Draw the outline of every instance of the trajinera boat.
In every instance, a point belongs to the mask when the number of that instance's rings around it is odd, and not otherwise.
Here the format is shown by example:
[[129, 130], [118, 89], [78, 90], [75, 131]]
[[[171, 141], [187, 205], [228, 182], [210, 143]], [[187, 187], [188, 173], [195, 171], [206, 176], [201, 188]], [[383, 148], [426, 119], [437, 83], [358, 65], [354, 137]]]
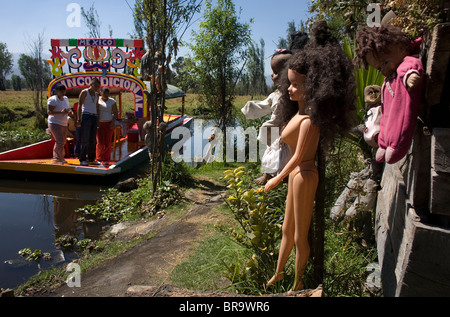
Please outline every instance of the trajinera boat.
[[[70, 99], [76, 99], [70, 104], [77, 106], [79, 95], [83, 89], [89, 88], [93, 78], [99, 78], [102, 87], [108, 87], [112, 97], [116, 97], [120, 119], [117, 121], [111, 148], [111, 158], [109, 166], [81, 166], [79, 160], [73, 154], [73, 148], [76, 140], [68, 138], [65, 146], [66, 164], [62, 165], [52, 164], [54, 139], [48, 140], [20, 148], [0, 153], [0, 171], [79, 175], [94, 176], [106, 176], [120, 174], [143, 163], [149, 159], [148, 149], [145, 143], [145, 133], [143, 126], [150, 116], [146, 93], [150, 92], [150, 82], [141, 81], [141, 60], [145, 53], [143, 40], [109, 39], [68, 39], [66, 40], [51, 40], [51, 60], [46, 61], [52, 66], [53, 79], [48, 87], [48, 96], [51, 96], [55, 87], [62, 84], [66, 87], [66, 96]], [[177, 87], [168, 85], [165, 95], [167, 99], [181, 98], [180, 114], [164, 114], [164, 121], [168, 124], [165, 139], [168, 146], [174, 143], [171, 137], [171, 132], [178, 126], [188, 126], [193, 118], [185, 115], [184, 111], [185, 93]], [[134, 113], [126, 113], [125, 119], [122, 110], [122, 95], [126, 92], [134, 95]]]

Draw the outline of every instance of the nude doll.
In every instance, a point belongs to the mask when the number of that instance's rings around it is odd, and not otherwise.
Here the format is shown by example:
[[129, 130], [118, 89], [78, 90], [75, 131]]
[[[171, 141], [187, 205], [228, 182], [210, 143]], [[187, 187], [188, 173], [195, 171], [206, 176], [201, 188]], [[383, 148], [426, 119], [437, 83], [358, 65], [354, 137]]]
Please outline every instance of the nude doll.
[[265, 186], [265, 191], [268, 192], [277, 186], [285, 177], [289, 176], [288, 191], [286, 203], [286, 212], [283, 227], [283, 235], [277, 267], [276, 274], [267, 284], [271, 285], [284, 278], [283, 270], [293, 247], [296, 246], [296, 280], [292, 290], [298, 290], [304, 288], [301, 279], [309, 257], [310, 251], [308, 240], [308, 234], [313, 208], [315, 195], [319, 179], [317, 169], [314, 162], [320, 137], [319, 128], [311, 123], [309, 116], [305, 115], [305, 108], [302, 90], [306, 77], [290, 69], [288, 75], [291, 84], [289, 91], [291, 100], [298, 102], [298, 112], [291, 120], [282, 133], [282, 140], [288, 145], [293, 156], [286, 166], [279, 175], [271, 179]]
[[280, 86], [282, 94], [280, 100], [282, 127], [281, 138], [288, 146], [292, 157], [279, 174], [266, 183], [265, 192], [271, 191], [285, 179], [288, 178], [288, 189], [280, 250], [275, 275], [268, 281], [267, 286], [272, 285], [284, 278], [284, 268], [294, 245], [296, 253], [295, 262], [295, 280], [291, 291], [296, 291], [303, 288], [302, 278], [310, 255], [308, 236], [317, 188], [319, 183], [319, 174], [315, 164], [316, 154], [319, 146], [325, 151], [334, 141], [335, 134], [348, 132], [354, 123], [351, 118], [355, 115], [356, 85], [353, 65], [332, 34], [325, 21], [321, 21], [312, 26], [312, 33], [313, 39], [301, 50], [295, 53], [289, 61], [288, 74]]

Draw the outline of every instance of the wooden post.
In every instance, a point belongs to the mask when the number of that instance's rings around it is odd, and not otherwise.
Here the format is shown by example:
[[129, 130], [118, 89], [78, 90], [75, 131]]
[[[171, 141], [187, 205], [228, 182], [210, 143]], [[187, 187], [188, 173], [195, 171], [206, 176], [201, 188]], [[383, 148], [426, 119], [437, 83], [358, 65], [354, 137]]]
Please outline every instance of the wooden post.
[[185, 114], [185, 96], [183, 96], [182, 99], [182, 116], [186, 115]]
[[119, 118], [123, 119], [121, 118], [123, 118], [122, 105], [122, 93], [120, 90], [119, 95]]

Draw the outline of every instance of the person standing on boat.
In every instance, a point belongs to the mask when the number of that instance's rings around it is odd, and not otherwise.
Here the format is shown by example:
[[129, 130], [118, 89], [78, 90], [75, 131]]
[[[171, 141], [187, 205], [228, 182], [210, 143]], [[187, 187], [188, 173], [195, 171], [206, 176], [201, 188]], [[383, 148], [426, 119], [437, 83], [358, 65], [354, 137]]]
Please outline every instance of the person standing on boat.
[[111, 144], [115, 126], [116, 121], [118, 118], [118, 111], [117, 107], [116, 102], [113, 98], [110, 98], [110, 91], [108, 87], [103, 87], [101, 91], [102, 91], [102, 95], [99, 101], [99, 128], [97, 134], [97, 145], [96, 150], [97, 156], [97, 160], [101, 162], [105, 166], [109, 166], [109, 161], [111, 157]]
[[71, 111], [69, 101], [66, 95], [66, 87], [63, 85], [58, 85], [55, 90], [55, 95], [54, 95], [48, 99], [48, 107], [47, 111], [48, 115], [48, 123], [49, 129], [55, 141], [53, 152], [53, 156], [52, 163], [60, 165], [67, 163], [64, 158], [65, 156], [65, 147], [67, 132], [68, 120], [68, 116]]
[[81, 143], [80, 156], [79, 158], [81, 166], [96, 165], [100, 165], [100, 162], [96, 161], [96, 145], [97, 131], [99, 122], [98, 118], [99, 110], [99, 99], [100, 81], [96, 78], [92, 78], [90, 89], [86, 89], [81, 92], [79, 97], [78, 118], [77, 124], [81, 124]]

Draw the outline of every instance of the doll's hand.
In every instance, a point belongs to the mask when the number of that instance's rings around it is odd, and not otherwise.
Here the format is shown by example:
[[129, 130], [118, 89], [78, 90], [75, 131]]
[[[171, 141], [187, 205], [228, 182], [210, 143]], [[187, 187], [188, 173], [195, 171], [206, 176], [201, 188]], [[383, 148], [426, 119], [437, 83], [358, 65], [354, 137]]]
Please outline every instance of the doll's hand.
[[420, 80], [420, 76], [418, 74], [414, 73], [413, 73], [409, 75], [406, 81], [406, 83], [408, 91], [412, 91], [417, 84], [418, 84]]
[[274, 177], [267, 182], [265, 186], [265, 192], [267, 193], [271, 191], [273, 189], [279, 184], [281, 180], [280, 181], [278, 177]]

